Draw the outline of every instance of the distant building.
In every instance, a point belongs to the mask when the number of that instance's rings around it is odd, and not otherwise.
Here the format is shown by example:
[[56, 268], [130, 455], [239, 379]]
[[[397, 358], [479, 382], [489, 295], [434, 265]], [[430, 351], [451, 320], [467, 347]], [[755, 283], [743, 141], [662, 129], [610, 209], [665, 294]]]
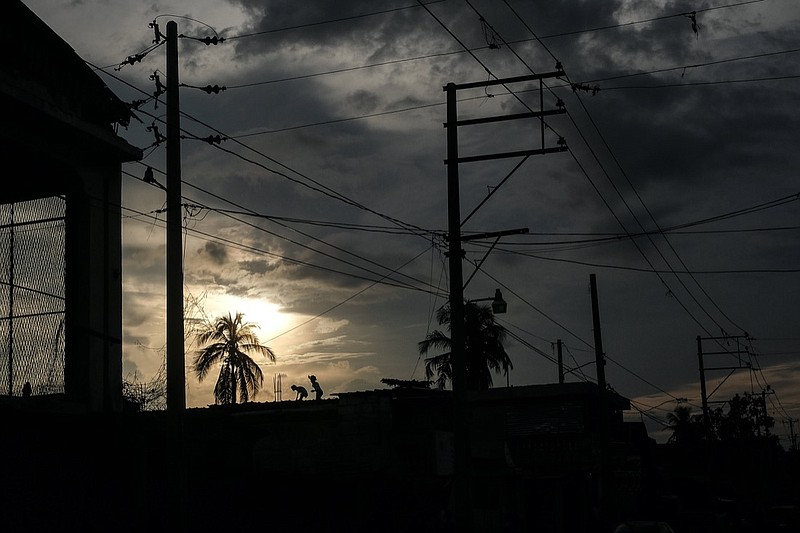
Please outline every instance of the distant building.
[[[219, 406], [186, 412], [187, 441], [198, 446], [189, 451], [188, 464], [198, 464], [205, 450], [215, 450], [214, 472], [189, 473], [189, 502], [222, 483], [241, 488], [231, 494], [230, 506], [244, 494], [258, 515], [251, 517], [256, 525], [264, 512], [271, 527], [311, 529], [323, 521], [330, 531], [360, 531], [382, 528], [392, 531], [438, 531], [442, 520], [452, 509], [453, 441], [452, 394], [448, 391], [414, 388], [337, 393], [338, 399], [319, 402], [288, 402]], [[470, 465], [473, 519], [478, 531], [535, 530], [558, 532], [597, 531], [600, 507], [611, 521], [625, 515], [638, 504], [644, 476], [640, 448], [648, 439], [644, 431], [631, 440], [631, 433], [622, 420], [622, 411], [631, 408], [628, 400], [609, 391], [605, 404], [598, 401], [598, 387], [590, 382], [489, 389], [475, 394], [470, 403]], [[202, 525], [224, 527], [226, 512], [216, 517], [207, 512]], [[282, 515], [280, 509], [301, 509], [305, 512]]]
[[141, 159], [143, 153], [116, 135], [115, 127], [127, 126], [133, 114], [71, 48], [19, 0], [3, 2], [3, 16], [9, 23], [0, 36], [5, 54], [0, 66], [0, 150], [5, 170], [4, 186], [0, 190], [0, 396], [20, 396], [24, 382], [32, 384], [32, 400], [40, 403], [61, 398], [73, 408], [91, 411], [117, 411], [121, 409], [121, 163]]

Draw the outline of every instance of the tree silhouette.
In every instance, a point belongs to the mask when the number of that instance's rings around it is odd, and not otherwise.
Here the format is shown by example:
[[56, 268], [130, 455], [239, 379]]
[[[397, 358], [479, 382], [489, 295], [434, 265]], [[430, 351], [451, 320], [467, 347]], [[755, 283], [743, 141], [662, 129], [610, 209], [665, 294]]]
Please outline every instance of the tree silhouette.
[[198, 345], [205, 347], [197, 351], [193, 364], [194, 371], [199, 380], [203, 380], [214, 365], [221, 363], [220, 372], [214, 390], [216, 404], [236, 404], [237, 399], [243, 403], [256, 396], [263, 382], [263, 374], [257, 363], [247, 353], [256, 353], [264, 355], [271, 361], [275, 362], [275, 353], [269, 348], [261, 344], [253, 330], [258, 327], [254, 324], [243, 322], [243, 313], [237, 312], [235, 317], [230, 314], [218, 318], [197, 334]]
[[702, 420], [692, 413], [692, 407], [685, 405], [679, 405], [674, 408], [673, 413], [668, 413], [666, 418], [672, 433], [668, 440], [669, 443], [685, 446], [690, 446], [697, 445], [701, 439], [703, 434], [703, 424]]
[[[492, 374], [503, 372], [506, 376], [513, 365], [503, 346], [506, 334], [505, 328], [496, 322], [494, 314], [489, 306], [481, 305], [468, 301], [465, 305], [465, 348], [467, 387], [472, 390], [483, 390], [493, 386]], [[430, 379], [435, 375], [437, 385], [443, 388], [452, 378], [452, 340], [441, 330], [435, 330], [418, 344], [420, 354], [425, 355], [433, 349], [444, 350], [443, 353], [425, 359], [426, 377]], [[451, 314], [449, 306], [444, 306], [437, 311], [437, 320], [440, 325], [446, 325], [450, 331]]]
[[132, 376], [127, 376], [123, 378], [123, 387], [122, 391], [125, 408], [135, 411], [154, 411], [166, 409], [166, 362], [162, 361], [161, 365], [155, 375], [151, 380], [144, 382], [139, 380], [138, 372], [134, 372]]
[[740, 439], [764, 438], [770, 440], [777, 440], [776, 436], [772, 435], [771, 430], [774, 426], [774, 419], [768, 415], [764, 398], [757, 395], [748, 394], [742, 395], [736, 394], [727, 403], [728, 408], [726, 413], [722, 408], [713, 409], [710, 414], [711, 424], [718, 440], [725, 442]]

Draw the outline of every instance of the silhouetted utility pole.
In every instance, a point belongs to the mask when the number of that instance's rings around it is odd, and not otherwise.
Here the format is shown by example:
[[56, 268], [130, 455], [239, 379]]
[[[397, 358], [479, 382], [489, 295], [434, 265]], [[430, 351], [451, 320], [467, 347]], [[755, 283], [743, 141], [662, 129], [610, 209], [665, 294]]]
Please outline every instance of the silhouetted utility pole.
[[[731, 336], [705, 337], [697, 336], [696, 338], [700, 381], [702, 407], [704, 423], [706, 430], [710, 429], [709, 399], [730, 376], [737, 370], [746, 368], [750, 368], [750, 361], [742, 362], [742, 353], [747, 351], [746, 347], [743, 349], [740, 343], [740, 339], [749, 339], [748, 335], [740, 336]], [[738, 366], [726, 366], [709, 368], [705, 367], [704, 358], [707, 355], [723, 355], [721, 354], [733, 355], [737, 357], [738, 361]], [[707, 393], [706, 384], [706, 372], [712, 370], [716, 371], [723, 370], [729, 370], [730, 372], [710, 394]], [[716, 341], [718, 344], [722, 341], [736, 341], [736, 351], [726, 350], [708, 352], [703, 350], [703, 341], [710, 341]]]
[[[768, 385], [766, 389], [762, 389], [761, 394], [762, 420], [765, 427], [765, 431], [768, 432], [768, 428], [766, 426], [766, 421], [769, 416], [767, 408], [766, 399], [767, 394], [773, 394], [776, 392]], [[757, 427], [757, 435], [761, 436], [761, 423]]]
[[605, 518], [605, 484], [608, 461], [609, 439], [609, 425], [608, 404], [606, 388], [605, 367], [605, 361], [600, 324], [596, 274], [590, 274], [590, 289], [591, 295], [596, 368], [598, 387], [598, 431], [600, 440], [599, 461], [599, 473], [597, 477], [597, 507], [601, 524]]
[[562, 340], [558, 338], [557, 343], [557, 352], [558, 372], [559, 384], [563, 384], [565, 380], [564, 371], [562, 349]]
[[787, 419], [784, 423], [789, 426], [790, 436], [790, 451], [797, 451], [798, 449], [796, 437], [794, 429], [794, 423], [799, 420], [792, 418]]
[[167, 56], [166, 60], [167, 78], [167, 145], [166, 149], [167, 167], [167, 187], [166, 300], [166, 329], [167, 409], [170, 420], [168, 431], [168, 500], [170, 521], [169, 530], [178, 533], [186, 532], [186, 497], [187, 479], [184, 452], [185, 368], [184, 345], [182, 246], [181, 170], [178, 41], [177, 23], [170, 21], [166, 26]]
[[[462, 244], [459, 181], [459, 163], [514, 157], [521, 157], [567, 151], [562, 139], [558, 147], [544, 148], [544, 116], [565, 112], [562, 104], [555, 110], [544, 111], [541, 97], [539, 111], [519, 114], [459, 121], [457, 110], [457, 92], [462, 89], [485, 88], [490, 86], [535, 80], [540, 80], [540, 92], [543, 88], [543, 79], [561, 76], [565, 73], [560, 70], [556, 72], [458, 85], [450, 82], [443, 89], [447, 95], [447, 152], [448, 208], [448, 253], [450, 277], [450, 311], [452, 378], [454, 421], [454, 515], [456, 530], [460, 533], [470, 533], [473, 529], [471, 506], [469, 425], [465, 345], [464, 303], [462, 261], [463, 255]], [[458, 140], [458, 127], [534, 117], [539, 117], [542, 122], [542, 148], [538, 149], [464, 157], [459, 157]]]
[[604, 396], [604, 392], [606, 388], [605, 367], [605, 362], [599, 316], [599, 305], [597, 292], [596, 275], [590, 273], [590, 284], [591, 294], [595, 352], [597, 380], [601, 396]]
[[701, 392], [701, 402], [704, 426], [708, 429], [710, 427], [710, 423], [705, 375], [705, 370], [703, 353], [702, 338], [698, 335], [696, 338], [698, 361], [699, 372]]
[[184, 345], [183, 295], [182, 246], [181, 166], [178, 49], [177, 24], [171, 20], [167, 25], [167, 143], [166, 149], [167, 177], [167, 212], [166, 216], [167, 224], [167, 280], [166, 295], [167, 315], [166, 319], [167, 361], [167, 408], [171, 411], [183, 411], [185, 407], [185, 368]]

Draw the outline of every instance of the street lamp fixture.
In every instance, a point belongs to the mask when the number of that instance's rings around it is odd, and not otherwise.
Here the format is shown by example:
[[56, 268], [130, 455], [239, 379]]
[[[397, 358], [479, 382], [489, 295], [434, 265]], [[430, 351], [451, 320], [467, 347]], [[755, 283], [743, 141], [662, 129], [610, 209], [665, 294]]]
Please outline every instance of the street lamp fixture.
[[496, 289], [495, 295], [491, 297], [469, 300], [470, 303], [475, 302], [486, 301], [490, 301], [493, 303], [491, 305], [493, 313], [498, 314], [503, 314], [507, 312], [507, 302], [504, 300], [500, 289]]
[[500, 289], [496, 289], [495, 295], [492, 300], [492, 309], [495, 314], [501, 314], [506, 313], [507, 309], [507, 302], [503, 298]]

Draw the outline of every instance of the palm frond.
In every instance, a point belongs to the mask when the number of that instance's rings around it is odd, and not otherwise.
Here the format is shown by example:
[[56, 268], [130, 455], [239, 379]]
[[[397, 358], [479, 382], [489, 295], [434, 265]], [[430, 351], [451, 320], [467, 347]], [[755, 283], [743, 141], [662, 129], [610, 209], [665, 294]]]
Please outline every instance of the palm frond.
[[436, 349], [449, 350], [451, 346], [451, 340], [442, 332], [438, 330], [434, 330], [427, 336], [425, 340], [419, 342], [418, 345], [419, 353], [423, 355], [427, 354], [432, 349]]
[[[493, 382], [492, 375], [503, 372], [507, 375], [513, 364], [503, 346], [507, 333], [505, 329], [495, 321], [495, 317], [489, 306], [478, 305], [474, 302], [467, 302], [464, 308], [465, 334], [464, 345], [466, 362], [467, 387], [474, 389], [483, 389], [491, 387]], [[425, 339], [418, 343], [419, 354], [426, 355], [435, 349], [444, 353], [425, 359], [426, 377], [430, 378], [437, 374], [437, 385], [442, 386], [452, 378], [452, 341], [443, 331], [435, 330], [427, 335]], [[448, 305], [437, 310], [437, 319], [441, 325], [446, 325], [450, 331], [451, 312]]]
[[205, 378], [210, 369], [224, 358], [225, 352], [225, 344], [221, 343], [213, 343], [200, 350], [197, 351], [193, 363], [193, 368], [197, 377], [201, 381]]

